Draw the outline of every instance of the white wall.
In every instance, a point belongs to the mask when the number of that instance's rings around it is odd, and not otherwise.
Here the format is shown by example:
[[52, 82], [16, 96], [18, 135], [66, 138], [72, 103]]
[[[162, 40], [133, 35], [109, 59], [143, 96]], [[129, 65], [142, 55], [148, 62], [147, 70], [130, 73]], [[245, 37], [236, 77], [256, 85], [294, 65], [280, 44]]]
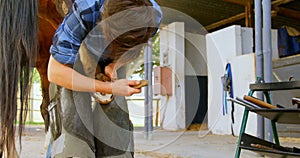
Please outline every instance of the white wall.
[[160, 111], [161, 124], [164, 129], [173, 130], [177, 130], [186, 128], [185, 120], [185, 96], [184, 89], [185, 91], [184, 78], [184, 59], [185, 61], [184, 54], [184, 23], [179, 22], [175, 22], [161, 29], [160, 36], [160, 54], [161, 52], [160, 60], [161, 66], [169, 66], [172, 70], [172, 86], [172, 96], [161, 96], [161, 113]]
[[[160, 36], [160, 60], [161, 66], [167, 66], [171, 68], [173, 72], [172, 77], [172, 96], [161, 96], [161, 124], [164, 129], [173, 130], [185, 129], [190, 122], [193, 117], [192, 115], [195, 115], [197, 111], [200, 96], [194, 100], [193, 99], [193, 104], [188, 107], [191, 111], [186, 111], [185, 90], [185, 76], [207, 76], [207, 60], [205, 39], [204, 35], [190, 33], [186, 33], [184, 27], [184, 23], [179, 22], [175, 22], [161, 29]], [[199, 85], [194, 85], [194, 90], [200, 93]], [[187, 112], [189, 116], [185, 116]]]
[[[228, 107], [229, 114], [223, 115], [222, 111], [222, 86], [220, 77], [224, 75], [226, 63], [230, 62], [232, 67], [233, 81], [234, 95], [241, 98], [249, 92], [249, 84], [254, 83], [256, 79], [255, 70], [255, 54], [253, 53], [254, 49], [253, 30], [250, 28], [243, 28], [239, 26], [232, 26], [225, 28], [209, 34], [206, 37], [207, 56], [208, 64], [208, 128], [215, 134], [231, 134], [231, 108], [230, 103]], [[235, 113], [234, 111], [235, 124], [233, 124], [233, 130], [235, 135], [238, 136], [244, 110], [242, 106], [235, 104]], [[246, 132], [251, 134], [256, 135], [257, 124], [256, 123], [257, 119], [256, 114], [250, 113], [247, 125]], [[272, 29], [272, 47], [273, 59], [278, 58], [277, 39], [277, 31]]]
[[192, 76], [207, 76], [207, 59], [206, 48], [205, 35], [196, 34], [192, 33], [187, 33], [186, 31], [185, 36], [185, 59], [186, 57], [185, 66], [185, 75]]
[[[223, 115], [222, 109], [223, 95], [222, 97], [223, 91], [221, 80], [221, 76], [223, 76], [225, 72], [225, 67], [228, 62], [232, 63], [233, 85], [235, 96], [239, 96], [241, 97], [249, 91], [248, 87], [249, 83], [255, 81], [255, 74], [254, 55], [250, 55], [242, 56], [240, 55], [250, 53], [253, 48], [253, 40], [249, 39], [252, 35], [252, 32], [250, 28], [242, 28], [239, 26], [232, 26], [225, 28], [209, 34], [206, 37], [207, 58], [208, 64], [208, 128], [215, 134], [231, 134], [231, 107], [228, 103], [228, 114]], [[235, 110], [234, 115], [235, 115], [234, 134], [237, 135], [240, 127], [241, 116], [243, 113], [243, 107], [240, 107], [240, 105], [235, 105]], [[250, 129], [256, 129], [256, 125], [255, 122], [250, 124]], [[254, 119], [250, 116], [248, 120], [255, 120]]]
[[[231, 63], [232, 69], [232, 74], [233, 78], [232, 79], [234, 91], [234, 97], [238, 97], [243, 98], [243, 96], [248, 94], [249, 90], [249, 84], [251, 83], [255, 83], [256, 79], [255, 68], [255, 54], [253, 53], [249, 53], [251, 54], [247, 54], [234, 57], [228, 61]], [[239, 136], [239, 131], [241, 124], [244, 111], [244, 107], [241, 106], [241, 105], [235, 104], [234, 114], [235, 122], [233, 125], [234, 134]], [[253, 135], [256, 135], [257, 123], [257, 119], [256, 114], [250, 112], [248, 119], [248, 122], [246, 128], [246, 132]]]
[[[224, 75], [226, 63], [230, 62], [232, 64], [233, 82], [235, 97], [242, 97], [249, 92], [249, 84], [254, 83], [256, 79], [255, 70], [255, 54], [252, 53], [254, 48], [253, 31], [251, 28], [245, 28], [235, 25], [216, 31], [205, 36], [194, 34], [184, 32], [184, 23], [177, 22], [169, 25], [163, 28], [160, 33], [161, 43], [160, 47], [161, 57], [160, 61], [162, 66], [168, 66], [173, 70], [172, 87], [173, 96], [161, 96], [161, 124], [164, 129], [176, 130], [185, 128], [185, 104], [184, 81], [184, 75], [201, 75], [208, 76], [208, 128], [215, 134], [231, 134], [231, 126], [233, 127], [234, 134], [238, 136], [244, 109], [242, 106], [235, 104], [235, 113], [234, 111], [235, 124], [231, 125], [231, 109], [230, 102], [228, 108], [229, 113], [225, 115], [222, 114], [222, 95], [223, 91], [220, 77]], [[246, 130], [246, 132], [255, 135], [256, 133], [256, 114], [250, 113]], [[272, 34], [273, 54], [273, 58], [276, 58], [277, 49], [277, 33], [273, 29]]]

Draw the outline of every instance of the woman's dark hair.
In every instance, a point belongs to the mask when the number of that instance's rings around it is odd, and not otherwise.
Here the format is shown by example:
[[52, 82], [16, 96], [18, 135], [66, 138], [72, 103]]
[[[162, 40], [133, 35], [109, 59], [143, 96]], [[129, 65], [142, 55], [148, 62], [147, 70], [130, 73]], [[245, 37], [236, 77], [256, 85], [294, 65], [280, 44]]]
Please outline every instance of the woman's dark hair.
[[102, 20], [104, 20], [103, 31], [106, 39], [111, 42], [108, 47], [109, 53], [105, 55], [114, 60], [118, 60], [122, 63], [127, 62], [139, 56], [141, 50], [158, 28], [155, 28], [155, 11], [152, 4], [149, 0], [106, 0], [104, 5], [104, 9], [102, 15]]

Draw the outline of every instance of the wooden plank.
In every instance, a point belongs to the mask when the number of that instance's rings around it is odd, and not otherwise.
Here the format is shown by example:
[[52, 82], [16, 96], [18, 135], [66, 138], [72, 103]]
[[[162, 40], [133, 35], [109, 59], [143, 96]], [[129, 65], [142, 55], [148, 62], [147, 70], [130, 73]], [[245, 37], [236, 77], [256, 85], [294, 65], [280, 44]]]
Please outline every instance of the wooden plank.
[[246, 6], [247, 4], [248, 3], [253, 1], [251, 0], [224, 0], [224, 2], [227, 2], [239, 5]]
[[[228, 24], [233, 23], [239, 20], [241, 20], [245, 18], [247, 19], [247, 17], [254, 17], [253, 14], [253, 12], [248, 11], [247, 15], [244, 11], [244, 13], [240, 13], [231, 17], [230, 17], [226, 19], [221, 20], [212, 24], [205, 26], [205, 29], [208, 31], [215, 29], [219, 27], [221, 27]], [[253, 25], [253, 18], [249, 19], [248, 18], [248, 23], [246, 20], [246, 25], [244, 26], [248, 27], [252, 27]], [[272, 17], [277, 16], [277, 11], [273, 10], [272, 9], [271, 14]]]
[[254, 25], [254, 12], [252, 2], [248, 2], [245, 7], [245, 11], [246, 15], [245, 20], [245, 26], [248, 27], [253, 27]]
[[245, 95], [244, 98], [246, 100], [260, 106], [261, 107], [268, 108], [272, 109], [277, 108], [277, 107], [265, 102], [250, 96]]
[[300, 12], [295, 10], [290, 9], [282, 7], [274, 7], [275, 9], [278, 13], [280, 15], [287, 17], [293, 18], [299, 20], [300, 20]]
[[205, 26], [205, 27], [208, 31], [219, 27], [223, 26], [227, 24], [229, 24], [242, 19], [245, 18], [246, 13], [243, 12], [243, 13], [238, 14], [229, 18], [221, 20], [215, 23]]
[[[208, 32], [209, 31], [213, 29], [217, 29], [215, 28], [221, 27], [228, 24], [233, 23], [239, 20], [241, 20], [246, 17], [246, 13], [241, 13], [239, 14], [238, 14], [229, 18], [221, 20], [212, 24], [205, 26], [205, 28]], [[277, 16], [277, 12], [273, 10], [272, 9], [271, 14], [272, 17]], [[249, 20], [249, 25], [246, 27], [251, 27], [250, 22]]]
[[[232, 3], [235, 4], [243, 6], [247, 6], [249, 3], [252, 4], [253, 4], [253, 0], [224, 0], [224, 2]], [[276, 0], [271, 2], [272, 6], [278, 6], [284, 4], [289, 3], [295, 0]]]
[[295, 0], [276, 0], [271, 2], [272, 6], [277, 6], [288, 3], [293, 1]]

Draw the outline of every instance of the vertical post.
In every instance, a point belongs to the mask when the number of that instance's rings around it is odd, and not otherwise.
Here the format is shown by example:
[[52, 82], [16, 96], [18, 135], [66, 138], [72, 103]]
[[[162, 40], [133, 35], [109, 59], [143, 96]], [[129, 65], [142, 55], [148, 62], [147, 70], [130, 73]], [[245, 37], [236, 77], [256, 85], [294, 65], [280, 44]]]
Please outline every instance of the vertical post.
[[[262, 1], [263, 11], [263, 44], [264, 72], [264, 78], [265, 82], [271, 82], [272, 80], [272, 63], [271, 36], [271, 0], [264, 0]], [[273, 141], [273, 137], [271, 121], [266, 119], [266, 121], [265, 119], [266, 140]], [[269, 94], [270, 96], [271, 99], [271, 94]]]
[[[259, 82], [263, 77], [263, 63], [262, 44], [262, 22], [261, 13], [262, 15], [261, 9], [262, 5], [261, 0], [256, 0], [254, 1], [255, 9], [255, 44], [256, 62], [256, 66], [257, 82]], [[257, 115], [257, 137], [263, 139], [264, 139], [264, 119], [261, 115]], [[257, 92], [257, 95], [258, 99], [263, 100], [263, 93], [260, 91]]]
[[145, 47], [144, 52], [144, 61], [145, 79], [149, 81], [149, 85], [145, 87], [145, 113], [144, 132], [145, 132], [144, 135], [145, 139], [152, 139], [153, 125], [153, 116], [152, 107], [153, 99], [152, 80], [152, 39], [150, 39], [148, 43], [148, 46]]
[[245, 19], [245, 23], [246, 27], [253, 27], [253, 22], [254, 24], [253, 17], [253, 8], [252, 6], [253, 2], [252, 0], [248, 0], [246, 3], [245, 8], [245, 15], [246, 13], [245, 17], [246, 15]]
[[33, 96], [35, 95], [33, 95], [31, 96], [30, 97], [30, 120], [29, 118], [30, 123], [33, 123], [34, 121], [34, 105], [33, 107], [34, 102], [34, 98], [31, 97]]

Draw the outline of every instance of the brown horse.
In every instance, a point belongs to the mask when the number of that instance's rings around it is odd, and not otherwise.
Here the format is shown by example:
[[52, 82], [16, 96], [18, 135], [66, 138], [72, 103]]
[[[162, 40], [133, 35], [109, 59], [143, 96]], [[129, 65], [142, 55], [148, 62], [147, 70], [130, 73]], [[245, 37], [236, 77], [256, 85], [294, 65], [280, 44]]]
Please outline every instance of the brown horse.
[[38, 28], [39, 26], [38, 35], [38, 54], [36, 55], [34, 65], [38, 71], [40, 76], [41, 81], [42, 95], [43, 99], [40, 108], [41, 113], [44, 120], [45, 128], [46, 132], [47, 131], [49, 124], [49, 117], [47, 108], [50, 102], [49, 95], [49, 86], [50, 84], [47, 77], [47, 69], [48, 61], [50, 56], [49, 51], [49, 49], [52, 43], [52, 39], [55, 32], [58, 26], [61, 22], [62, 18], [56, 10], [56, 7], [53, 1], [54, 0], [40, 0], [39, 4], [38, 21]]
[[36, 55], [34, 65], [38, 71], [41, 79], [42, 97], [43, 99], [40, 108], [41, 114], [44, 120], [45, 128], [47, 132], [49, 125], [49, 116], [47, 108], [50, 102], [49, 93], [49, 86], [50, 84], [48, 80], [47, 73], [47, 69], [48, 61], [50, 57], [49, 50], [52, 43], [52, 39], [55, 32], [59, 24], [62, 22], [63, 18], [68, 11], [73, 1], [71, 0], [40, 0], [38, 8], [38, 28], [39, 26], [38, 35], [38, 54]]
[[[20, 142], [21, 144], [21, 139], [22, 131], [25, 121], [28, 108], [28, 101], [31, 70], [34, 65], [40, 74], [42, 87], [43, 99], [41, 107], [41, 112], [45, 122], [46, 131], [49, 124], [49, 118], [47, 108], [49, 101], [49, 91], [48, 93], [49, 83], [47, 77], [47, 67], [49, 56], [49, 50], [52, 40], [53, 35], [64, 15], [72, 2], [71, 0], [27, 0], [23, 1], [15, 0], [0, 0], [0, 64], [1, 73], [0, 74], [0, 103], [1, 125], [1, 134], [0, 147], [1, 145], [0, 158], [4, 152], [4, 157], [16, 157], [17, 155], [15, 146], [16, 118], [19, 117], [19, 123], [18, 130]], [[18, 93], [19, 91], [20, 104], [18, 104]], [[17, 104], [19, 106], [19, 114]]]

